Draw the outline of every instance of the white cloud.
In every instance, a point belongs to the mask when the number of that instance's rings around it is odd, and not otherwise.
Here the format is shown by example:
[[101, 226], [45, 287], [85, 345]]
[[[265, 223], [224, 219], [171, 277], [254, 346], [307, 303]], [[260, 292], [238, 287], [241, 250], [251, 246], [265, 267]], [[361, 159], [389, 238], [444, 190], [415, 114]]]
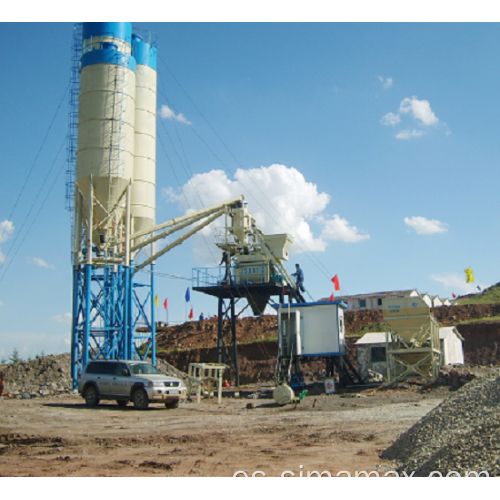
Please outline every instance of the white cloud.
[[414, 229], [417, 234], [432, 234], [439, 233], [447, 231], [446, 224], [437, 220], [431, 220], [418, 216], [413, 217], [404, 219], [405, 224]]
[[15, 228], [12, 222], [8, 220], [5, 220], [0, 223], [0, 243], [2, 243], [8, 240], [12, 234]]
[[187, 118], [181, 113], [180, 113], [176, 115], [173, 110], [171, 110], [168, 106], [164, 105], [162, 105], [159, 111], [160, 116], [162, 119], [166, 119], [175, 120], [186, 124], [191, 125], [191, 122], [187, 120]]
[[[0, 223], [0, 243], [2, 243], [8, 240], [12, 234], [15, 228], [12, 222], [13, 221], [5, 220]], [[6, 257], [0, 249], [0, 263], [4, 263], [6, 258]]]
[[427, 126], [437, 124], [439, 120], [431, 109], [429, 101], [425, 100], [419, 100], [414, 96], [411, 98], [405, 98], [400, 104], [399, 112], [404, 113], [411, 113], [416, 119], [420, 120], [423, 124]]
[[[171, 188], [161, 191], [168, 200], [178, 202], [183, 210], [189, 209], [194, 210], [201, 208], [200, 199], [205, 207], [242, 194], [248, 203], [249, 212], [255, 217], [258, 226], [265, 234], [288, 233], [295, 239], [291, 250], [295, 253], [306, 251], [324, 251], [327, 245], [326, 240], [356, 241], [351, 231], [357, 232], [357, 228], [345, 228], [335, 227], [336, 219], [330, 220], [322, 215], [331, 199], [327, 193], [319, 192], [316, 185], [306, 180], [303, 174], [296, 169], [277, 164], [271, 166], [249, 169], [238, 169], [234, 176], [235, 180], [230, 180], [222, 169], [196, 175], [182, 187], [182, 194], [177, 194]], [[194, 243], [196, 259], [207, 263], [206, 246], [199, 241]], [[310, 225], [312, 220], [324, 226], [323, 232], [319, 238], [315, 237]], [[206, 235], [212, 235], [212, 229], [206, 228], [201, 232]], [[220, 228], [223, 223], [222, 218], [212, 224]]]
[[475, 283], [466, 283], [465, 274], [463, 273], [458, 273], [453, 273], [432, 274], [428, 277], [433, 280], [442, 284], [452, 292], [459, 294], [463, 294], [478, 293], [477, 286], [481, 286], [482, 291], [490, 285], [474, 282]]
[[37, 265], [37, 266], [49, 269], [55, 269], [55, 266], [47, 263], [42, 259], [37, 257], [35, 257], [32, 259], [28, 258], [27, 263]]
[[407, 140], [424, 135], [424, 131], [410, 130], [402, 130], [396, 134], [396, 138], [398, 139]]
[[384, 88], [387, 88], [385, 89], [392, 87], [393, 83], [393, 79], [392, 78], [388, 78], [384, 79], [383, 77], [379, 76], [378, 78], [382, 83]]
[[362, 235], [358, 233], [358, 229], [354, 226], [350, 226], [347, 220], [342, 218], [337, 214], [335, 214], [332, 219], [324, 221], [324, 228], [320, 236], [324, 239], [348, 242], [356, 242], [370, 238], [370, 235]]
[[72, 318], [72, 314], [70, 313], [65, 313], [57, 315], [51, 317], [51, 321], [58, 323], [67, 325], [71, 325]]
[[391, 125], [393, 126], [397, 124], [401, 121], [399, 114], [395, 114], [391, 112], [388, 113], [382, 117], [381, 122], [382, 124], [387, 125]]

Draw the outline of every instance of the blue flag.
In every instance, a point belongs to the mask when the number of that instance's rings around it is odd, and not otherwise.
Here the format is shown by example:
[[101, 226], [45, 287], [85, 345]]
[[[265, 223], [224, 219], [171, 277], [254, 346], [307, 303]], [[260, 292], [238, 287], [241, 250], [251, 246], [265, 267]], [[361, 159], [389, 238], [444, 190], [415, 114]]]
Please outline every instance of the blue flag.
[[189, 302], [190, 300], [190, 288], [188, 287], [186, 291], [185, 298], [186, 302]]

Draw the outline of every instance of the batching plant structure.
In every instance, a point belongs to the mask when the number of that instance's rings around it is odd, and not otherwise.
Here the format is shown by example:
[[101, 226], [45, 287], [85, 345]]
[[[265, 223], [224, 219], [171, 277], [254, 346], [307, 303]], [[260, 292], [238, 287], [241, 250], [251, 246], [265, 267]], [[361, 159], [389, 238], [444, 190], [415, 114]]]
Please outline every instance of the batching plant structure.
[[84, 23], [75, 26], [69, 149], [69, 204], [73, 209], [73, 282], [72, 375], [75, 383], [81, 369], [89, 360], [98, 358], [113, 359], [155, 358], [154, 260], [150, 262], [151, 272], [145, 282], [139, 282], [134, 276], [134, 260], [140, 248], [149, 248], [149, 256], [153, 255], [153, 246], [146, 241], [155, 222], [156, 114], [156, 43], [150, 33], [133, 33], [131, 23]]
[[[73, 384], [75, 388], [83, 366], [93, 359], [151, 359], [156, 363], [155, 332], [155, 295], [154, 270], [155, 260], [222, 216], [227, 216], [224, 236], [217, 244], [226, 254], [225, 282], [204, 283], [198, 290], [218, 297], [221, 312], [224, 299], [231, 299], [234, 346], [236, 351], [234, 297], [246, 297], [257, 315], [262, 313], [271, 295], [289, 295], [300, 299], [300, 294], [281, 262], [288, 259], [288, 249], [292, 242], [290, 235], [263, 235], [247, 212], [242, 195], [159, 224], [155, 221], [156, 122], [156, 42], [150, 33], [132, 31], [131, 23], [85, 23], [75, 25], [74, 37], [67, 179], [67, 208], [73, 212], [73, 306], [71, 347]], [[192, 225], [197, 224], [160, 250], [155, 250], [154, 243]], [[219, 320], [218, 356], [221, 356], [222, 324]], [[147, 280], [140, 281], [138, 271], [147, 270]], [[231, 278], [231, 260], [235, 267], [235, 283]]]

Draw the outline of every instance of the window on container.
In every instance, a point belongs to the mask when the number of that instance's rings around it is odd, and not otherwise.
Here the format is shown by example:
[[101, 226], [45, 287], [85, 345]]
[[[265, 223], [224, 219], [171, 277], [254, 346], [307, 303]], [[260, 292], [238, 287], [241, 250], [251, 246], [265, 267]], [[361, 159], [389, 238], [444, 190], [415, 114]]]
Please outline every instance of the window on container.
[[386, 350], [385, 346], [381, 347], [371, 347], [371, 361], [372, 363], [379, 362], [385, 362], [386, 360]]
[[359, 301], [359, 305], [361, 308], [365, 308], [366, 306], [366, 299], [360, 299]]
[[382, 299], [380, 298], [376, 300], [378, 301], [377, 302], [378, 306], [382, 306]]

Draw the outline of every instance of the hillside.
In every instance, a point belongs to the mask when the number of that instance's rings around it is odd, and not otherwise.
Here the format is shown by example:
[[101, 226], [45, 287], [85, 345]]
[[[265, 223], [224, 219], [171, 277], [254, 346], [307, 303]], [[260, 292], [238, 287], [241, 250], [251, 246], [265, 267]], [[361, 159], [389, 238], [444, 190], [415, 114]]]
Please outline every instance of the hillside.
[[456, 301], [456, 305], [475, 304], [496, 304], [500, 303], [500, 283], [497, 283], [479, 293], [466, 295], [459, 297]]

